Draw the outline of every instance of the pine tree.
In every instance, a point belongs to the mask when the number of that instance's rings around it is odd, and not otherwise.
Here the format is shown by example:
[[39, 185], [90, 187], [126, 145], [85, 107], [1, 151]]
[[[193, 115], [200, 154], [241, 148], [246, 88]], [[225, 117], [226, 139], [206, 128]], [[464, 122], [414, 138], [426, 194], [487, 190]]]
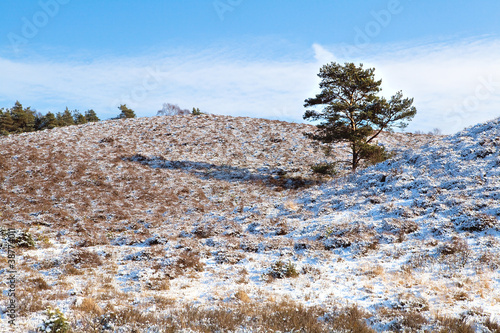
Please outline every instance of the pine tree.
[[42, 125], [40, 129], [42, 130], [45, 129], [50, 129], [54, 128], [58, 126], [58, 122], [55, 115], [51, 112], [48, 112], [43, 118]]
[[35, 115], [35, 131], [40, 130], [43, 124], [44, 117], [40, 112], [36, 112]]
[[97, 122], [101, 120], [97, 117], [97, 116], [94, 110], [92, 109], [85, 111], [85, 117], [88, 123], [89, 122]]
[[361, 63], [358, 68], [354, 63], [347, 63], [343, 66], [333, 62], [322, 67], [318, 76], [322, 79], [320, 84], [321, 92], [314, 97], [305, 100], [305, 107], [313, 107], [323, 105], [323, 111], [307, 110], [302, 118], [312, 120], [323, 120], [317, 127], [316, 133], [304, 133], [311, 138], [326, 143], [345, 142], [349, 143], [352, 157], [349, 163], [354, 172], [359, 165], [361, 160], [380, 160], [386, 153], [382, 147], [373, 144], [373, 140], [384, 130], [389, 130], [393, 127], [403, 128], [408, 124], [404, 121], [412, 119], [416, 113], [416, 109], [412, 105], [414, 100], [409, 98], [403, 99], [402, 93], [398, 92], [388, 101], [383, 97], [376, 96], [380, 91], [381, 80], [376, 81], [374, 77], [374, 68], [364, 69]]
[[74, 125], [74, 122], [73, 117], [70, 110], [69, 110], [67, 106], [65, 110], [62, 114], [58, 112], [57, 116], [58, 126], [67, 126]]
[[7, 135], [11, 132], [12, 132], [14, 126], [14, 122], [12, 118], [9, 110], [5, 110], [0, 117], [0, 135]]
[[30, 107], [24, 109], [22, 105], [18, 100], [15, 104], [10, 110], [10, 112], [14, 123], [13, 126], [12, 131], [19, 133], [35, 131], [35, 115], [36, 111], [30, 109]]
[[87, 120], [85, 116], [81, 114], [78, 110], [74, 110], [73, 113], [73, 119], [75, 124], [80, 125], [78, 124], [83, 124], [87, 123]]
[[126, 104], [122, 104], [124, 105], [120, 105], [118, 108], [121, 112], [119, 116], [118, 115], [118, 119], [129, 118], [135, 118], [136, 116], [134, 111], [126, 106]]
[[10, 132], [17, 132], [22, 131], [23, 125], [22, 125], [25, 119], [26, 118], [24, 113], [22, 104], [18, 101], [16, 101], [14, 106], [10, 109], [10, 114], [12, 118], [13, 124], [12, 124]]

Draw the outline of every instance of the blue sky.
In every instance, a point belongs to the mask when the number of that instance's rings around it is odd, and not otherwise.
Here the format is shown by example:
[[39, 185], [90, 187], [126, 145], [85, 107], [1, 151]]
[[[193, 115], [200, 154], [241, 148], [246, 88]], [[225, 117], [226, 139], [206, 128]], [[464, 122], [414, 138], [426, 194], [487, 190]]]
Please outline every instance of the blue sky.
[[376, 75], [383, 80], [383, 95], [388, 97], [401, 88], [405, 96], [413, 97], [419, 113], [408, 129], [427, 131], [437, 127], [446, 133], [453, 133], [467, 126], [496, 117], [500, 110], [500, 3], [496, 0], [469, 1], [391, 0], [375, 1], [221, 0], [136, 1], [54, 0], [26, 1], [3, 0], [0, 4], [0, 72], [4, 78], [0, 83], [0, 107], [10, 107], [17, 100], [43, 113], [63, 111], [66, 106], [83, 111], [92, 108], [104, 119], [119, 114], [117, 106], [124, 103], [133, 108], [139, 116], [153, 116], [167, 101], [188, 109], [194, 106], [210, 113], [269, 118], [301, 122], [304, 111], [303, 101], [318, 92], [318, 69], [330, 61], [362, 63], [376, 69]]

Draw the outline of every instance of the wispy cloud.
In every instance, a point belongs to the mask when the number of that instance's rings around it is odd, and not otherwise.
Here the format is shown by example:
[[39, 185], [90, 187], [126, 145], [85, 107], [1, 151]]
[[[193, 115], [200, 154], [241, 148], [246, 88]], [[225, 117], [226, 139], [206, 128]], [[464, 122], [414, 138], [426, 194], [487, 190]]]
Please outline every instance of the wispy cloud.
[[452, 133], [471, 125], [491, 119], [499, 116], [500, 106], [500, 58], [496, 55], [500, 54], [500, 40], [492, 38], [477, 38], [452, 42], [426, 43], [414, 46], [400, 45], [388, 45], [380, 51], [365, 57], [366, 63], [375, 67], [377, 75], [383, 79], [383, 86], [386, 94], [392, 93], [398, 90], [403, 90], [404, 94], [415, 98], [415, 104], [419, 111], [410, 129], [422, 128], [428, 130], [435, 126], [447, 133]]
[[317, 70], [328, 61], [354, 61], [375, 67], [377, 76], [383, 79], [385, 96], [402, 88], [404, 95], [414, 97], [419, 113], [409, 129], [430, 130], [436, 126], [449, 134], [470, 125], [496, 117], [500, 108], [500, 61], [497, 56], [500, 52], [500, 40], [484, 38], [449, 43], [423, 43], [419, 45], [375, 45], [364, 49], [362, 54], [345, 60], [338, 47], [314, 44], [311, 51], [314, 57], [299, 56], [280, 59], [247, 55], [244, 49], [223, 52], [216, 48], [193, 51], [178, 51], [168, 54], [156, 54], [131, 58], [103, 58], [90, 61], [12, 60], [0, 58], [0, 72], [8, 79], [0, 81], [0, 101], [4, 107], [17, 99], [42, 111], [61, 111], [66, 106], [83, 110], [93, 108], [105, 118], [118, 114], [117, 105], [125, 102], [141, 116], [154, 116], [164, 102], [176, 103], [189, 109], [194, 106], [211, 113], [270, 118], [301, 122], [304, 111], [302, 101], [318, 92]]
[[185, 107], [197, 106], [206, 111], [214, 113], [236, 115], [260, 116], [293, 120], [307, 95], [308, 90], [315, 85], [315, 73], [319, 65], [292, 60], [247, 59], [243, 54], [220, 54], [218, 50], [206, 50], [201, 53], [145, 56], [136, 58], [124, 58], [102, 59], [89, 62], [16, 61], [0, 58], [0, 70], [9, 80], [0, 81], [0, 101], [11, 102], [17, 99], [33, 105], [42, 111], [55, 110], [66, 107], [93, 108], [99, 112], [108, 116], [116, 114], [118, 104], [125, 103], [137, 110], [138, 114], [144, 116], [154, 115], [164, 102], [173, 102]]

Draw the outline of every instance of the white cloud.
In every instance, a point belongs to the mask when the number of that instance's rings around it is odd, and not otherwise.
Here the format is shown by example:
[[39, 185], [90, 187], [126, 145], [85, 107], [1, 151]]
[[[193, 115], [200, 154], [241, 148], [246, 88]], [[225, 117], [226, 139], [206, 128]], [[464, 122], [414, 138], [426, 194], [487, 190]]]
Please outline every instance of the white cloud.
[[321, 65], [331, 61], [346, 61], [361, 62], [376, 68], [376, 75], [384, 80], [384, 95], [388, 96], [401, 88], [406, 96], [415, 97], [418, 114], [409, 129], [430, 130], [437, 126], [447, 133], [451, 133], [470, 125], [496, 117], [500, 108], [500, 60], [494, 56], [500, 54], [500, 41], [493, 39], [480, 39], [452, 43], [428, 43], [417, 46], [397, 45], [378, 45], [374, 51], [345, 60], [340, 57], [337, 48], [313, 44], [314, 59], [290, 60], [274, 60], [246, 56], [245, 51], [224, 52], [214, 49], [208, 49], [201, 52], [186, 51], [165, 55], [156, 55], [133, 58], [119, 58], [97, 59], [91, 62], [77, 61], [56, 62], [47, 60], [27, 61], [17, 61], [0, 58], [0, 70], [8, 80], [0, 81], [0, 99], [3, 107], [17, 99], [42, 111], [62, 111], [65, 106], [82, 110], [92, 108], [105, 117], [110, 117], [118, 114], [117, 105], [124, 102], [134, 109], [139, 116], [154, 116], [164, 102], [176, 103], [185, 108], [197, 107], [211, 113], [269, 118], [300, 122], [304, 112], [303, 101], [318, 92], [318, 79], [316, 75]]
[[323, 64], [328, 63], [333, 61], [337, 61], [335, 57], [332, 52], [327, 51], [324, 47], [319, 44], [314, 43], [313, 46], [312, 45], [315, 54], [315, 58], [319, 63]]
[[58, 63], [48, 61], [24, 62], [0, 59], [0, 71], [10, 79], [0, 83], [0, 100], [12, 102], [17, 99], [27, 105], [31, 105], [41, 111], [62, 111], [67, 104], [70, 108], [92, 108], [108, 117], [118, 114], [116, 106], [121, 103], [125, 103], [134, 109], [141, 116], [154, 116], [164, 102], [176, 103], [183, 107], [190, 108], [194, 106], [211, 113], [297, 120], [301, 118], [303, 100], [308, 97], [307, 93], [316, 85], [315, 78], [318, 65], [296, 61], [243, 60], [235, 55], [219, 56], [216, 51], [207, 50], [203, 55], [185, 54], [144, 57], [133, 59], [119, 59], [97, 60], [91, 63], [80, 63], [76, 62]]
[[458, 42], [426, 44], [398, 49], [397, 45], [387, 45], [384, 51], [364, 57], [365, 61], [376, 68], [376, 75], [383, 79], [384, 92], [388, 95], [402, 89], [404, 94], [415, 98], [415, 104], [418, 109], [418, 114], [409, 129], [419, 129], [429, 130], [435, 127], [441, 128], [445, 133], [452, 133], [474, 124], [498, 117], [500, 109], [500, 60], [497, 55], [500, 54], [500, 40], [487, 38], [471, 40], [463, 40]]

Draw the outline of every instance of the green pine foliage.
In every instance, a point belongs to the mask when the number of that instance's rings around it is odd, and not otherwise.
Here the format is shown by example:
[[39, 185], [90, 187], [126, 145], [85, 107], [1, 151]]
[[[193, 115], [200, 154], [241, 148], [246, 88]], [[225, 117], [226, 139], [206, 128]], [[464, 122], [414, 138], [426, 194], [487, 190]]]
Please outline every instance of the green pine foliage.
[[[31, 109], [30, 107], [24, 108], [22, 104], [18, 101], [16, 101], [15, 105], [9, 109], [0, 108], [0, 135], [8, 135], [12, 133], [20, 133], [51, 129], [59, 127], [84, 124], [90, 122], [96, 122], [100, 121], [95, 111], [91, 109], [82, 114], [77, 110], [70, 111], [67, 106], [63, 112], [55, 114], [49, 111], [44, 115]], [[125, 111], [125, 114], [130, 115], [130, 111]], [[126, 108], [132, 112], [134, 118], [135, 116], [132, 110]]]
[[14, 127], [14, 122], [12, 118], [11, 114], [9, 110], [4, 110], [0, 116], [0, 134], [3, 135], [7, 135], [12, 132], [12, 130]]
[[329, 163], [322, 163], [316, 164], [311, 166], [311, 170], [316, 174], [332, 176], [335, 176], [337, 173], [337, 163], [331, 162]]
[[[67, 106], [63, 112], [54, 113], [49, 111], [45, 116], [29, 107], [25, 108], [18, 100], [11, 109], [0, 108], [0, 136], [4, 135], [8, 135], [12, 133], [20, 133], [51, 129], [59, 127], [84, 124], [92, 122], [97, 122], [101, 121], [93, 109], [89, 109], [82, 114], [79, 110], [75, 110], [71, 111]], [[135, 112], [124, 104], [117, 107], [121, 112], [115, 119], [136, 118]], [[193, 108], [192, 115], [199, 115], [203, 114], [199, 108]], [[189, 110], [181, 110], [181, 114], [190, 114]]]
[[78, 125], [87, 123], [87, 121], [86, 117], [77, 110], [74, 110], [73, 113], [73, 118], [74, 124]]
[[100, 121], [100, 120], [97, 115], [93, 109], [90, 109], [85, 112], [85, 117], [87, 122], [96, 122]]
[[135, 118], [136, 116], [134, 111], [126, 106], [126, 104], [123, 104], [118, 107], [118, 108], [121, 112], [119, 116], [118, 115], [118, 119], [131, 118]]
[[30, 107], [24, 109], [22, 105], [18, 100], [15, 104], [10, 110], [10, 114], [12, 118], [13, 122], [13, 128], [10, 130], [17, 133], [30, 132], [35, 131], [35, 111], [31, 110]]
[[61, 126], [59, 127], [74, 125], [75, 123], [71, 111], [66, 107], [65, 111], [62, 113], [58, 113], [56, 117], [58, 122], [58, 126]]
[[[20, 230], [10, 231], [7, 228], [0, 226], [0, 240], [8, 240], [9, 243], [13, 244], [17, 247], [27, 248], [31, 248], [35, 247], [35, 241], [31, 233], [24, 231]], [[0, 243], [0, 249], [2, 246]]]
[[42, 125], [40, 129], [42, 130], [45, 129], [50, 129], [54, 128], [58, 126], [58, 123], [56, 117], [52, 112], [48, 112], [43, 118]]
[[47, 318], [45, 318], [40, 328], [40, 332], [63, 333], [70, 332], [70, 325], [68, 320], [62, 312], [58, 309], [52, 309], [50, 306], [46, 311]]
[[0, 116], [0, 134], [4, 135], [8, 135], [10, 133], [16, 133], [31, 132], [36, 130], [36, 124], [38, 115], [35, 110], [31, 110], [30, 106], [29, 108], [24, 108], [20, 102], [16, 101], [15, 105], [9, 109], [2, 109]]
[[289, 278], [294, 278], [299, 276], [299, 274], [296, 269], [295, 265], [289, 261], [288, 263], [284, 263], [284, 262], [280, 260], [271, 265], [269, 271], [265, 274], [271, 277], [276, 279]]
[[[387, 153], [380, 147], [374, 144], [374, 140], [383, 130], [390, 131], [392, 127], [404, 128], [407, 124], [416, 114], [416, 108], [412, 106], [414, 99], [404, 98], [401, 92], [397, 92], [389, 101], [376, 95], [381, 91], [381, 80], [375, 80], [374, 68], [364, 69], [361, 63], [358, 67], [353, 63], [346, 63], [342, 65], [333, 62], [322, 67], [318, 75], [321, 79], [320, 86], [322, 91], [314, 97], [305, 100], [305, 107], [314, 107], [305, 112], [303, 118], [307, 120], [322, 121], [317, 127], [317, 131], [313, 133], [304, 133], [311, 138], [326, 143], [347, 142], [350, 147], [352, 158], [346, 162], [350, 164], [352, 171], [356, 170], [362, 160], [372, 163], [387, 157]], [[322, 106], [323, 110], [317, 110], [317, 106]]]

